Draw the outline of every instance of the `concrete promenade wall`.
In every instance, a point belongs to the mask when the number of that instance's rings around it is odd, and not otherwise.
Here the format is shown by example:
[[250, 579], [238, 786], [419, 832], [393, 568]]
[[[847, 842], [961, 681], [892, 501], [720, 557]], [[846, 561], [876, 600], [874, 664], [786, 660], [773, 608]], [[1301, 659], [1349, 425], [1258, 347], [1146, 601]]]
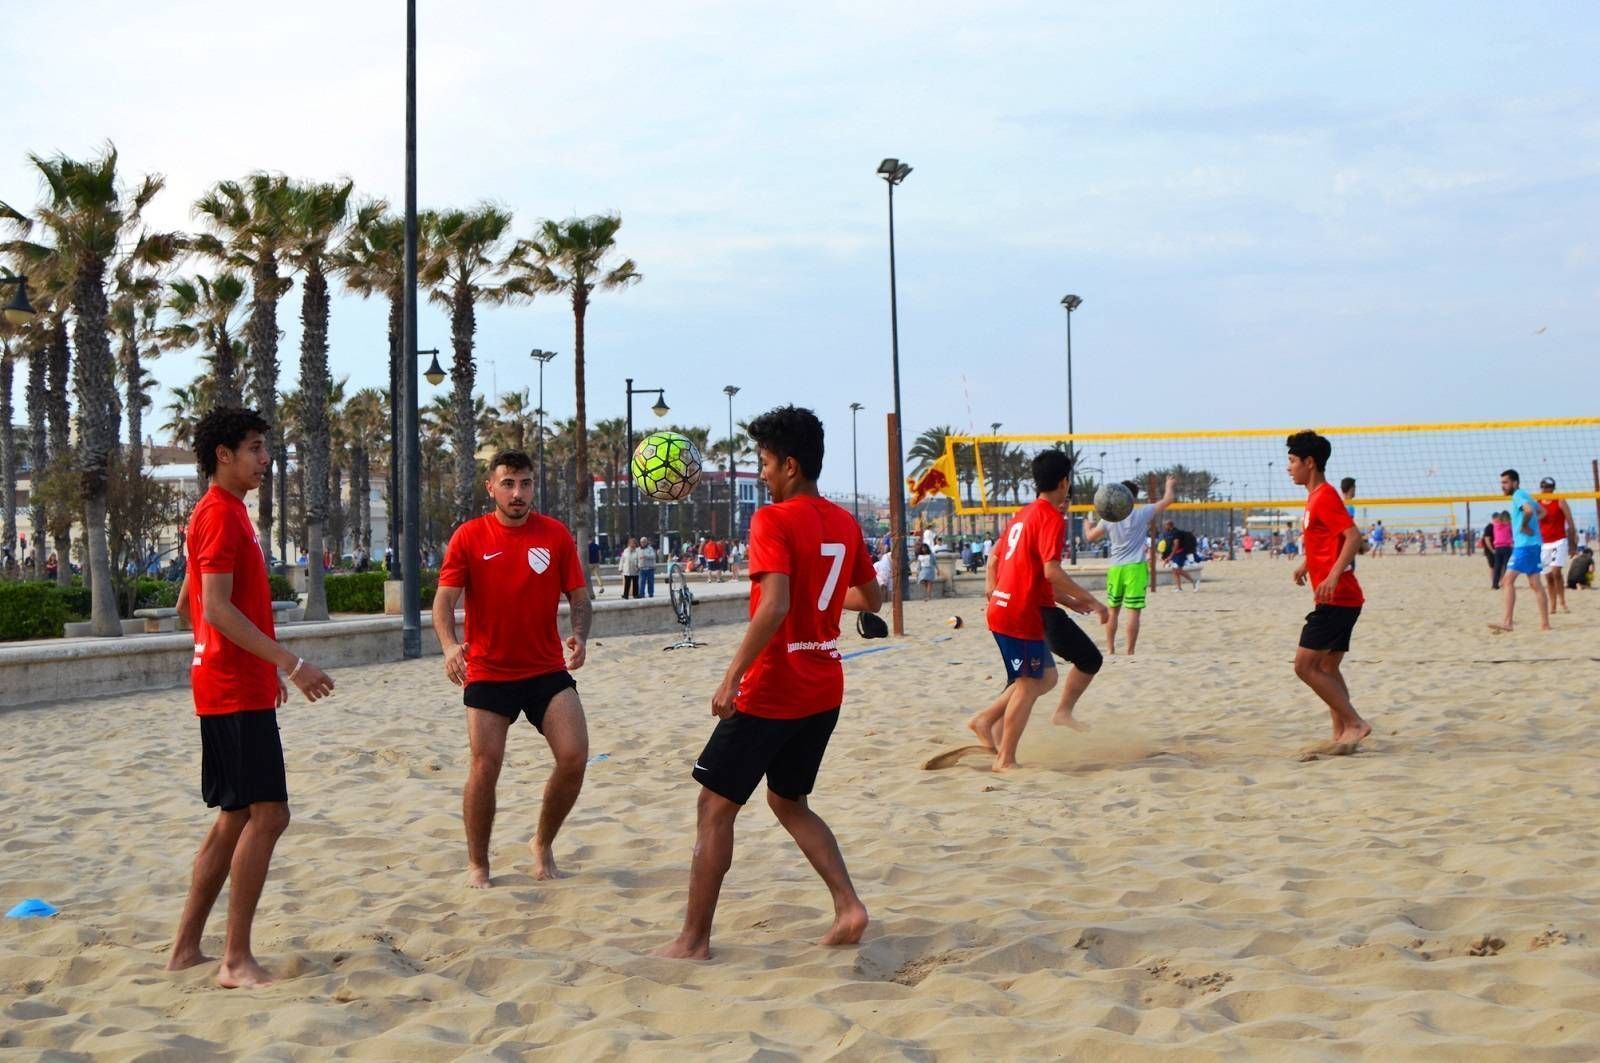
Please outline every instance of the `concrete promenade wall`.
[[[0, 645], [0, 708], [138, 691], [187, 687], [193, 647], [192, 632], [128, 636], [116, 639], [53, 640]], [[402, 617], [378, 616], [279, 625], [278, 638], [292, 651], [330, 669], [395, 661], [402, 659]], [[679, 628], [667, 598], [627, 601], [597, 600], [590, 639], [647, 634], [674, 635]], [[725, 594], [707, 594], [697, 586], [693, 617], [695, 628], [746, 621], [748, 613], [748, 586], [729, 585]], [[427, 613], [423, 612], [423, 654], [436, 655], [440, 650]], [[561, 604], [561, 631], [566, 632], [566, 603]]]

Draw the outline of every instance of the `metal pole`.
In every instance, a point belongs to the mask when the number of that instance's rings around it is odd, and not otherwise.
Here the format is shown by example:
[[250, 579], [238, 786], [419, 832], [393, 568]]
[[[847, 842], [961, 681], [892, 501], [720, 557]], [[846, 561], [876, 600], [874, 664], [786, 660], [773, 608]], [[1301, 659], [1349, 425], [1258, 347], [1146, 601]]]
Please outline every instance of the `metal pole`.
[[857, 451], [857, 418], [859, 411], [862, 407], [860, 403], [851, 403], [852, 419], [852, 454], [853, 488], [852, 496], [853, 502], [853, 514], [858, 525], [860, 525], [859, 504], [859, 473]]
[[[625, 378], [627, 410], [627, 453], [631, 462], [634, 446], [633, 414], [632, 410], [633, 378]], [[628, 502], [629, 536], [634, 538], [636, 524], [635, 503], [636, 495], [630, 474], [628, 486]]]
[[737, 539], [737, 510], [735, 442], [733, 424], [733, 395], [738, 389], [730, 386], [731, 390], [726, 389], [728, 398], [729, 447], [728, 451], [729, 461], [730, 523], [729, 528], [730, 550], [732, 545]]
[[277, 456], [279, 491], [280, 562], [286, 568], [290, 564], [289, 556], [287, 509], [287, 441], [280, 448]]
[[[390, 363], [390, 438], [391, 442], [388, 466], [388, 532], [386, 537], [391, 556], [398, 560], [398, 540], [403, 524], [401, 511], [399, 442], [401, 438], [401, 402], [398, 381], [402, 372], [403, 360], [400, 353], [402, 337], [396, 336], [391, 340]], [[392, 571], [386, 571], [386, 577], [392, 575]]]
[[894, 451], [891, 464], [892, 488], [896, 506], [897, 517], [894, 523], [896, 539], [893, 549], [898, 568], [893, 604], [895, 635], [903, 635], [902, 605], [909, 592], [909, 566], [907, 554], [907, 522], [905, 488], [903, 473], [903, 440], [901, 394], [898, 351], [897, 290], [893, 197], [894, 181], [887, 181], [891, 288], [891, 324], [894, 413], [892, 431]]
[[539, 391], [537, 432], [538, 433], [539, 487], [539, 506], [541, 514], [548, 514], [546, 502], [546, 487], [544, 423], [544, 404], [543, 375], [546, 359], [539, 358]]
[[[890, 496], [891, 514], [891, 528], [901, 529], [899, 547], [891, 547], [891, 555], [897, 564], [903, 563], [905, 558], [905, 536], [903, 530], [905, 521], [903, 492], [896, 490]], [[897, 416], [891, 413], [888, 417], [888, 440], [891, 450], [889, 456], [890, 476], [898, 484], [902, 484], [902, 459], [897, 445], [900, 437], [900, 433]], [[902, 579], [893, 580], [892, 599], [892, 632], [898, 636], [904, 635], [904, 631]]]
[[416, 0], [407, 0], [405, 191], [405, 258], [403, 352], [400, 375], [403, 400], [405, 469], [403, 566], [402, 577], [402, 652], [405, 659], [421, 657], [420, 578], [420, 459], [418, 418], [417, 347], [416, 39]]
[[[1075, 433], [1073, 397], [1072, 349], [1071, 330], [1072, 308], [1067, 307], [1067, 366], [1069, 437], [1073, 437]], [[1069, 505], [1068, 518], [1069, 562], [1075, 566], [1077, 562], [1077, 547], [1076, 514], [1070, 507], [1072, 503], [1071, 481], [1075, 476], [1075, 471], [1069, 470]], [[1069, 445], [1071, 453], [1076, 454], [1076, 443], [1075, 438]]]
[[1597, 494], [1595, 502], [1597, 525], [1597, 533], [1600, 533], [1600, 459], [1592, 460], [1592, 469], [1594, 488]]

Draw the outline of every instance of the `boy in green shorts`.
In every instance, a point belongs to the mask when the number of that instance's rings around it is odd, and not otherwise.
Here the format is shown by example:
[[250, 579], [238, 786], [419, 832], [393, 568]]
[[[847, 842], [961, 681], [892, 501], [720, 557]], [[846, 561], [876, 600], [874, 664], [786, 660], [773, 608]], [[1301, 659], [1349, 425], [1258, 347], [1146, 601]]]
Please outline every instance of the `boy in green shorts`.
[[[1127, 629], [1127, 655], [1135, 653], [1142, 612], [1145, 607], [1149, 572], [1145, 554], [1151, 524], [1175, 499], [1175, 479], [1169, 476], [1161, 499], [1153, 504], [1135, 507], [1128, 517], [1116, 522], [1096, 521], [1092, 515], [1084, 538], [1091, 543], [1105, 537], [1109, 539], [1111, 565], [1106, 577], [1106, 591], [1109, 614], [1106, 624], [1107, 655], [1115, 655], [1115, 643], [1121, 610], [1125, 605], [1130, 611]], [[1130, 480], [1122, 483], [1137, 498], [1139, 484]]]

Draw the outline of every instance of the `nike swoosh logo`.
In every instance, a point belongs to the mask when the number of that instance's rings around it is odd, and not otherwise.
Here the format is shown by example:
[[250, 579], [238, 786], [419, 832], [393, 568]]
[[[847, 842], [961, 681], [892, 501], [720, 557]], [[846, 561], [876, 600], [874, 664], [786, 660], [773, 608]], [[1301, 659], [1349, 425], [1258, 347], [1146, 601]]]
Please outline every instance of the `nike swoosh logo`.
[[488, 560], [500, 555], [504, 551], [496, 551], [496, 552], [481, 555], [483, 560]]
[[710, 770], [706, 768], [697, 761], [696, 761], [694, 765], [694, 770], [707, 771]]

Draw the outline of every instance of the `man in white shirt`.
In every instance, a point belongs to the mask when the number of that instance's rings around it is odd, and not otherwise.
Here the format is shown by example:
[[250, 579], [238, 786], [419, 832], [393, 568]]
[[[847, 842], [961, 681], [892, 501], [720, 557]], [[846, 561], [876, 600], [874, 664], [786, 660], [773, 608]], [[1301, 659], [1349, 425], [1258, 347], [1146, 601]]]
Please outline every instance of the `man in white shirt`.
[[[1145, 606], [1149, 572], [1146, 562], [1146, 552], [1151, 524], [1175, 499], [1175, 479], [1169, 475], [1162, 499], [1151, 505], [1136, 506], [1129, 516], [1118, 522], [1100, 522], [1092, 514], [1084, 538], [1091, 543], [1107, 537], [1111, 547], [1111, 566], [1107, 572], [1106, 599], [1110, 614], [1106, 622], [1107, 653], [1113, 656], [1120, 613], [1124, 605], [1131, 611], [1127, 628], [1127, 655], [1135, 653], [1142, 612]], [[1139, 486], [1133, 481], [1122, 481], [1136, 499]]]

